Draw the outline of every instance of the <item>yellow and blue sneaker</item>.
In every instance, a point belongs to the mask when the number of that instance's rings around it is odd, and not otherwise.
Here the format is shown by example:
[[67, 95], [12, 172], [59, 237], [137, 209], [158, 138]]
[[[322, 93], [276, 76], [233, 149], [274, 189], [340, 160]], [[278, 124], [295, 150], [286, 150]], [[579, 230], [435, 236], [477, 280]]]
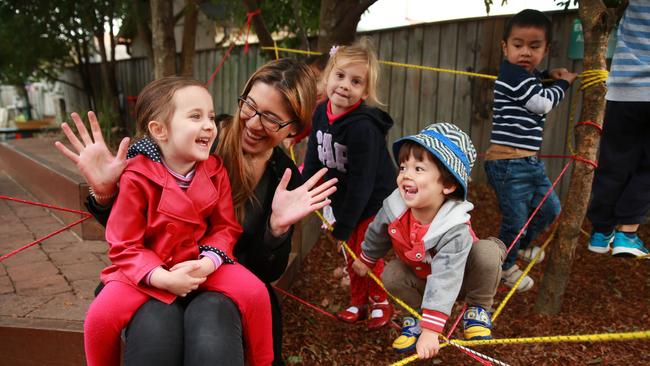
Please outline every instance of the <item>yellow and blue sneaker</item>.
[[479, 340], [492, 339], [491, 332], [491, 328], [492, 326], [489, 312], [482, 307], [478, 306], [469, 306], [466, 310], [463, 315], [462, 321], [464, 338], [467, 340]]
[[409, 351], [415, 348], [417, 340], [421, 333], [421, 329], [420, 324], [418, 320], [412, 317], [406, 317], [403, 319], [401, 335], [393, 342], [392, 346], [396, 352], [401, 353]]

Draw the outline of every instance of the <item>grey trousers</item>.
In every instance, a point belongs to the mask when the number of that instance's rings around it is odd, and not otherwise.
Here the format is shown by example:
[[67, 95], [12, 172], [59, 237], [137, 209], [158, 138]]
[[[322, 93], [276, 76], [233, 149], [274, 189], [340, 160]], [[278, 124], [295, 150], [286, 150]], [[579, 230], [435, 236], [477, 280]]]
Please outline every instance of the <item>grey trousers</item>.
[[[480, 306], [488, 310], [492, 307], [497, 288], [501, 278], [501, 267], [506, 255], [507, 248], [501, 240], [490, 236], [473, 244], [467, 260], [462, 286], [459, 295], [459, 299], [463, 299], [469, 306]], [[382, 280], [387, 290], [405, 302], [414, 309], [420, 308], [424, 291], [427, 281], [418, 277], [405, 263], [398, 259], [395, 259], [386, 264], [382, 276]]]

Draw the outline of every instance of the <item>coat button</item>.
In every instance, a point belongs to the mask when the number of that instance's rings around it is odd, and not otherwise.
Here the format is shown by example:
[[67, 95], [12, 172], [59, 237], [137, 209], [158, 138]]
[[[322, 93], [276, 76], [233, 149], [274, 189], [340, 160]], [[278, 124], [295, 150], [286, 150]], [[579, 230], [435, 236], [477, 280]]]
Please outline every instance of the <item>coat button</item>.
[[173, 223], [169, 223], [166, 225], [166, 229], [167, 233], [172, 234], [172, 235], [176, 233], [176, 225]]
[[418, 259], [420, 259], [422, 256], [422, 254], [420, 253], [416, 253], [415, 257]]

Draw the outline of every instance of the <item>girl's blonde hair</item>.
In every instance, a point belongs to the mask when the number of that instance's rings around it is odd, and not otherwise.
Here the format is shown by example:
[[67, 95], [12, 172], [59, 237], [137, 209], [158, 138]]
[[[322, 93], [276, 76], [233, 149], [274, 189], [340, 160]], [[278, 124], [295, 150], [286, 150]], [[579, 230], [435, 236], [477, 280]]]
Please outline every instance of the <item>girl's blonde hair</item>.
[[[296, 122], [292, 125], [295, 129], [295, 134], [299, 134], [310, 126], [316, 99], [316, 84], [314, 74], [306, 64], [292, 59], [280, 59], [268, 63], [259, 68], [248, 80], [241, 95], [245, 99], [255, 83], [260, 82], [273, 87], [282, 95], [284, 101], [282, 105]], [[254, 198], [255, 180], [251, 163], [246, 157], [242, 147], [242, 136], [244, 123], [240, 118], [240, 106], [231, 121], [223, 124], [221, 134], [216, 152], [223, 160], [229, 175], [232, 190], [233, 202], [238, 220], [242, 224], [245, 214], [245, 203]]]
[[368, 70], [367, 84], [366, 85], [368, 95], [366, 102], [371, 105], [382, 105], [377, 96], [377, 89], [379, 70], [379, 64], [373, 44], [370, 38], [366, 37], [362, 37], [350, 46], [338, 46], [333, 54], [331, 54], [327, 65], [323, 73], [322, 79], [322, 83], [326, 84], [331, 72], [335, 66], [342, 68], [351, 64], [363, 64], [367, 66]]
[[173, 103], [173, 97], [176, 91], [191, 86], [197, 86], [203, 88], [207, 91], [205, 84], [197, 80], [188, 77], [176, 76], [166, 77], [154, 81], [145, 86], [138, 95], [134, 111], [136, 122], [136, 139], [140, 139], [144, 137], [149, 137], [148, 125], [150, 121], [156, 120], [168, 125], [175, 111], [175, 103]]

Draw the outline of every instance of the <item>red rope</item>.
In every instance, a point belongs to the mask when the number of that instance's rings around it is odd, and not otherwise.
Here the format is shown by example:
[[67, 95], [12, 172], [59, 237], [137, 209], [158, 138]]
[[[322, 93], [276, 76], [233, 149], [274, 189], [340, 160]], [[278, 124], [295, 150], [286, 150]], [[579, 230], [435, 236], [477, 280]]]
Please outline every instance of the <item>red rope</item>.
[[249, 48], [249, 44], [248, 40], [249, 38], [249, 34], [253, 17], [260, 14], [262, 10], [258, 8], [258, 9], [252, 12], [247, 12], [246, 14], [247, 18], [247, 22], [246, 27], [247, 27], [246, 34], [244, 50], [244, 54], [248, 54]]
[[335, 320], [339, 321], [339, 319], [334, 315], [322, 309], [317, 306], [310, 303], [278, 287], [274, 286], [272, 287], [277, 291], [290, 298], [304, 305], [305, 305], [318, 312]]
[[[336, 315], [330, 313], [325, 310], [298, 297], [278, 287], [274, 286], [272, 287], [282, 294], [320, 313], [337, 321], [340, 321]], [[389, 326], [401, 332], [401, 327], [390, 320]]]
[[75, 213], [83, 215], [84, 217], [72, 223], [67, 225], [60, 229], [34, 241], [22, 247], [0, 256], [0, 262], [17, 254], [20, 252], [46, 240], [74, 226], [79, 224], [84, 221], [92, 217], [89, 213], [82, 211], [69, 209], [46, 204], [29, 201], [10, 197], [6, 196], [0, 196], [0, 199], [22, 203], [53, 209], [61, 211]]
[[229, 56], [231, 52], [235, 45], [234, 42], [228, 49], [222, 58], [220, 62], [210, 78], [209, 79], [206, 84], [208, 87], [223, 65], [225, 61]]
[[580, 122], [576, 123], [575, 127], [586, 125], [591, 126], [597, 129], [602, 133], [603, 128], [602, 125], [599, 124], [592, 121], [582, 121], [584, 122]]
[[[467, 308], [467, 304], [465, 302], [460, 312], [458, 317], [457, 317], [452, 326], [448, 332], [446, 336], [447, 339], [451, 339], [453, 333], [457, 327], [464, 313]], [[483, 359], [463, 349], [458, 348], [460, 349], [459, 350], [475, 360], [485, 366], [489, 366], [493, 365], [492, 362]]]
[[451, 328], [448, 333], [447, 332], [446, 338], [450, 339], [452, 335], [459, 323], [464, 313], [467, 308], [467, 304], [465, 302], [461, 310], [459, 315], [453, 324]]
[[74, 226], [92, 217], [93, 216], [89, 215], [82, 218], [54, 232], [47, 235], [28, 244], [11, 252], [1, 256], [0, 258], [0, 262], [6, 259], [19, 253], [20, 252], [46, 240], [53, 236]]
[[57, 210], [61, 211], [86, 215], [89, 217], [93, 217], [88, 212], [70, 209], [55, 206], [47, 204], [30, 201], [14, 198], [6, 196], [0, 195], [0, 199], [11, 201], [28, 204]]
[[509, 246], [506, 254], [510, 252], [514, 245], [526, 229], [543, 204], [566, 171], [571, 163], [569, 160], [565, 165], [561, 172], [555, 180], [550, 188], [546, 193], [542, 199], [528, 219], [515, 238]]
[[586, 159], [577, 155], [576, 155], [571, 158], [573, 159], [580, 162], [593, 166], [595, 168], [599, 167], [598, 166], [598, 163], [599, 162]]

